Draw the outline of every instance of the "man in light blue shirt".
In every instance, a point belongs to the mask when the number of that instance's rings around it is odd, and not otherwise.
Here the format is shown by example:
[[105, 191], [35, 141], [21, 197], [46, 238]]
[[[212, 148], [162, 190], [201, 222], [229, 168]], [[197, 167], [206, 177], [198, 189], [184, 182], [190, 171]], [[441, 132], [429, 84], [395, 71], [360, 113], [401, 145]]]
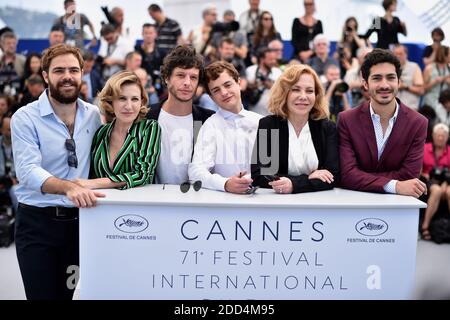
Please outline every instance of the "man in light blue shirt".
[[16, 221], [16, 244], [17, 254], [26, 293], [28, 299], [72, 299], [74, 287], [67, 287], [68, 267], [78, 265], [79, 256], [78, 247], [78, 207], [90, 207], [96, 205], [96, 198], [105, 195], [82, 187], [71, 181], [78, 178], [88, 179], [89, 171], [91, 141], [101, 122], [98, 108], [78, 99], [83, 71], [83, 60], [79, 49], [62, 44], [46, 49], [42, 59], [43, 76], [49, 87], [36, 101], [22, 108], [15, 113], [11, 121], [13, 153], [19, 186], [17, 190], [19, 205]]

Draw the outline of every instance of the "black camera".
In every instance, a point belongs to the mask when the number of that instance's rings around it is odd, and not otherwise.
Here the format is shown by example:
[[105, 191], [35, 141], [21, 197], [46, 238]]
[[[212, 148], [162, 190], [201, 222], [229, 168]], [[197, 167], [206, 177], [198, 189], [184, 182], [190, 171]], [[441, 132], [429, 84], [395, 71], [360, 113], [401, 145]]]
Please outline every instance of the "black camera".
[[450, 172], [448, 168], [444, 167], [445, 168], [439, 167], [435, 167], [430, 171], [429, 176], [430, 174], [430, 180], [434, 181], [433, 182], [441, 184], [441, 183], [445, 182], [450, 183]]
[[250, 105], [256, 105], [259, 101], [261, 97], [266, 89], [266, 85], [265, 82], [269, 80], [268, 76], [266, 76], [259, 71], [258, 67], [255, 74], [255, 84], [252, 86], [249, 85], [245, 91], [244, 94], [245, 101]]
[[112, 24], [116, 29], [119, 25], [119, 23], [115, 20], [111, 14], [111, 12], [109, 11], [107, 6], [103, 6], [105, 7], [101, 7], [101, 9], [105, 15], [105, 16], [107, 19], [109, 24]]
[[346, 27], [346, 32], [349, 33], [353, 32], [353, 28], [349, 26]]
[[348, 91], [349, 89], [349, 85], [345, 82], [341, 82], [337, 84], [336, 84], [333, 94], [337, 93], [336, 92], [340, 93], [344, 93]]
[[239, 22], [235, 21], [232, 21], [228, 23], [223, 23], [219, 22], [215, 23], [212, 27], [212, 33], [217, 32], [221, 32], [225, 34], [226, 34], [232, 31], [236, 31], [239, 30], [240, 27]]
[[266, 87], [265, 82], [270, 79], [264, 75], [264, 74], [259, 71], [259, 67], [255, 75], [255, 80], [256, 86], [258, 90], [262, 91], [267, 88]]

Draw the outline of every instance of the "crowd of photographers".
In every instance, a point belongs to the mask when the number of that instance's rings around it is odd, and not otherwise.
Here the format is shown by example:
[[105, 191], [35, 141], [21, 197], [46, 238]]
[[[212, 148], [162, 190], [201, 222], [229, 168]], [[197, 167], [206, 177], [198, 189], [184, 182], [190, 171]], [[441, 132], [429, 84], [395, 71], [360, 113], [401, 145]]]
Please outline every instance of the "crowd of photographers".
[[[450, 85], [449, 48], [441, 44], [445, 36], [441, 28], [435, 28], [432, 32], [432, 44], [427, 46], [423, 54], [424, 71], [417, 64], [408, 60], [408, 48], [398, 42], [397, 33], [407, 34], [405, 23], [393, 15], [397, 4], [395, 0], [383, 0], [382, 4], [386, 12], [384, 16], [374, 20], [373, 25], [365, 34], [359, 33], [357, 20], [353, 17], [346, 19], [335, 51], [330, 53], [330, 41], [324, 33], [322, 22], [314, 17], [316, 10], [315, 0], [303, 0], [304, 15], [294, 18], [292, 26], [292, 36], [293, 56], [285, 60], [283, 43], [272, 14], [260, 8], [260, 0], [249, 0], [249, 8], [238, 16], [231, 10], [226, 10], [220, 20], [215, 5], [209, 5], [203, 8], [198, 26], [185, 35], [177, 21], [167, 17], [160, 6], [152, 3], [147, 9], [153, 23], [142, 24], [142, 42], [133, 37], [125, 21], [125, 11], [119, 7], [112, 8], [102, 7], [106, 20], [100, 27], [98, 41], [96, 28], [85, 14], [77, 13], [75, 0], [64, 0], [64, 8], [66, 13], [55, 21], [49, 32], [49, 47], [62, 42], [81, 48], [85, 62], [81, 95], [84, 100], [97, 104], [97, 94], [112, 75], [121, 70], [134, 71], [144, 84], [149, 96], [149, 105], [164, 100], [167, 94], [160, 77], [160, 68], [166, 54], [178, 44], [189, 43], [205, 57], [206, 64], [222, 59], [231, 62], [239, 72], [244, 107], [263, 115], [269, 114], [267, 108], [271, 87], [287, 65], [300, 63], [309, 64], [320, 76], [329, 105], [331, 120], [338, 121], [340, 112], [357, 106], [368, 99], [368, 94], [363, 89], [359, 70], [365, 55], [371, 51], [373, 46], [368, 39], [371, 33], [376, 32], [378, 36], [376, 47], [391, 49], [401, 62], [402, 74], [398, 98], [408, 106], [426, 115], [429, 120], [429, 134], [425, 154], [423, 176], [430, 183], [431, 193], [426, 216], [427, 224], [438, 209], [441, 200], [450, 199], [450, 176], [448, 169], [450, 164], [447, 147], [450, 119]], [[1, 139], [0, 159], [1, 191], [5, 195], [11, 192], [17, 183], [14, 172], [9, 129], [10, 117], [17, 109], [37, 99], [46, 87], [41, 74], [41, 53], [31, 53], [26, 57], [17, 52], [17, 37], [13, 30], [4, 28], [0, 37], [0, 121]], [[196, 95], [196, 102], [201, 106], [216, 111], [218, 107], [200, 85]], [[100, 41], [97, 54], [92, 50]], [[84, 32], [89, 29], [90, 37]]]

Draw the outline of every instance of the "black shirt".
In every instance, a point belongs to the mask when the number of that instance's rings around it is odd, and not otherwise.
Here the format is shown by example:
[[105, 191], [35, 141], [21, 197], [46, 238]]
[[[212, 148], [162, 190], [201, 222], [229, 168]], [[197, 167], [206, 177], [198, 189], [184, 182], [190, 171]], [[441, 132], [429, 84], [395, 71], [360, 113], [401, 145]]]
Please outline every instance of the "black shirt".
[[304, 51], [311, 50], [310, 43], [318, 33], [319, 34], [323, 33], [322, 22], [319, 20], [312, 26], [310, 27], [302, 23], [299, 18], [295, 18], [293, 22], [292, 29], [292, 39], [291, 41], [294, 48], [294, 58], [297, 58], [299, 52]]
[[398, 17], [393, 17], [392, 23], [388, 23], [384, 17], [377, 17], [372, 22], [372, 26], [367, 32], [365, 36], [366, 40], [374, 32], [376, 32], [378, 37], [377, 44], [377, 48], [388, 49], [390, 44], [399, 44], [398, 37], [398, 33], [406, 34], [406, 30], [402, 26]]
[[156, 44], [158, 49], [162, 52], [164, 57], [171, 49], [176, 48], [178, 38], [182, 33], [179, 24], [174, 19], [167, 18], [161, 25], [157, 25], [158, 36], [156, 40]]

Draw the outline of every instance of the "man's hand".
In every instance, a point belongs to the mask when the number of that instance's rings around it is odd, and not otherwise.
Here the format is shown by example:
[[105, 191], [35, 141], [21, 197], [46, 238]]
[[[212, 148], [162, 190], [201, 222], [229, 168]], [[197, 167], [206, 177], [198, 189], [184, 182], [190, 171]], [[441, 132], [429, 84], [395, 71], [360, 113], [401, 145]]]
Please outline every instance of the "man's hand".
[[74, 182], [66, 193], [66, 196], [79, 208], [92, 207], [96, 206], [97, 197], [104, 197], [106, 196], [102, 193], [88, 189], [79, 185]]
[[97, 39], [94, 37], [93, 37], [90, 42], [89, 47], [93, 48], [94, 47], [97, 45]]
[[107, 66], [110, 66], [116, 63], [115, 62], [112, 58], [106, 57], [108, 58], [104, 58], [103, 63], [103, 64]]
[[419, 198], [422, 194], [426, 194], [427, 193], [427, 189], [426, 184], [419, 180], [420, 179], [414, 178], [416, 179], [412, 179], [404, 181], [398, 181], [396, 185], [396, 193], [402, 195], [415, 196], [413, 197]]
[[331, 81], [326, 93], [328, 95], [331, 97], [334, 92], [335, 89], [337, 84], [338, 84], [344, 81], [341, 79], [336, 79]]
[[341, 62], [345, 70], [349, 70], [350, 69], [352, 65], [351, 64], [347, 59], [343, 58], [342, 60], [341, 58]]
[[264, 85], [267, 89], [271, 89], [274, 83], [272, 80], [268, 79], [267, 78], [264, 82]]
[[245, 173], [238, 174], [240, 175], [230, 177], [226, 182], [225, 185], [225, 191], [227, 192], [241, 194], [245, 193], [251, 184], [253, 180], [249, 178], [244, 177]]

